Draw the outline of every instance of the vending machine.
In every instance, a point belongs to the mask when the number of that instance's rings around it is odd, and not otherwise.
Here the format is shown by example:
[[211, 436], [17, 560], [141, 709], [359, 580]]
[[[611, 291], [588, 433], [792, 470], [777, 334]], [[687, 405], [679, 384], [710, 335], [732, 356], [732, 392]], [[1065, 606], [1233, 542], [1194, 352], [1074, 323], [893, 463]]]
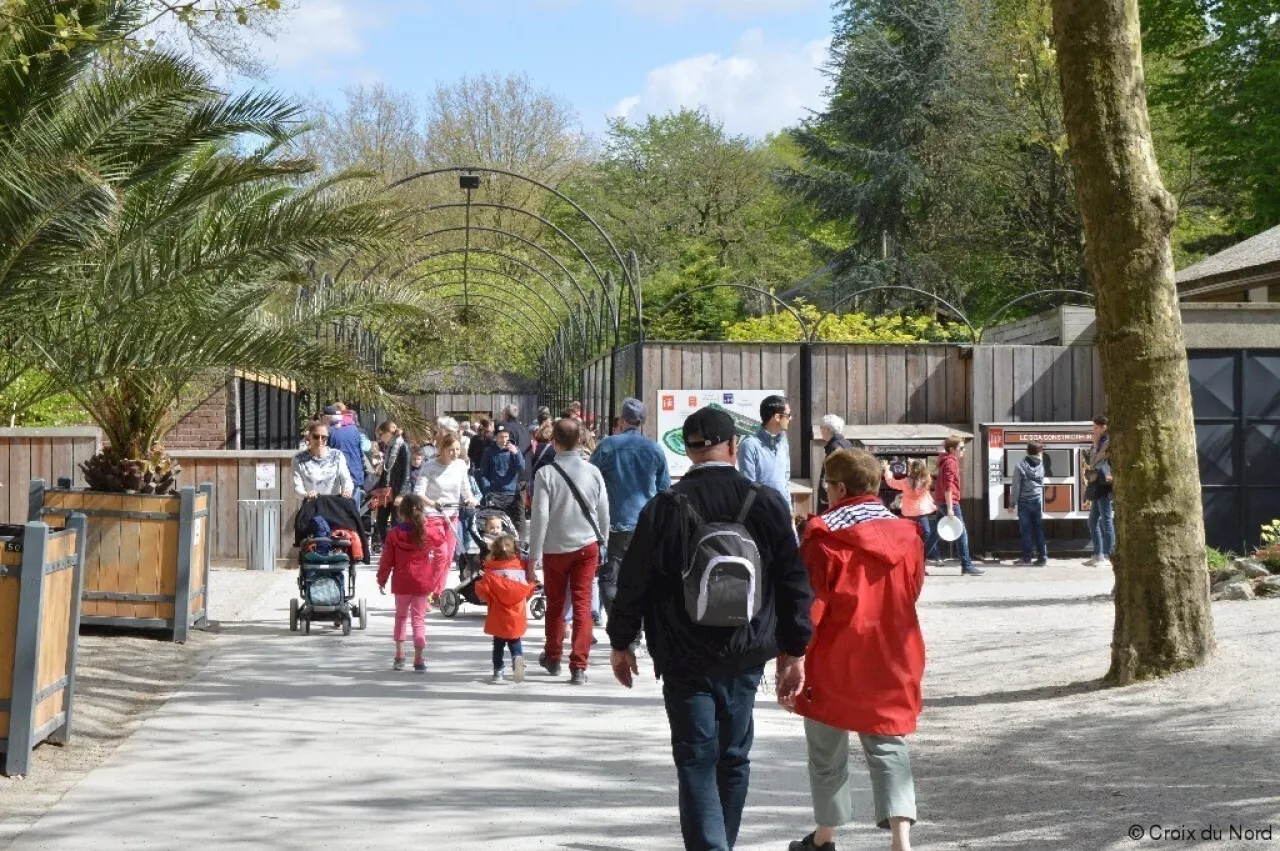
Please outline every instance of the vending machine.
[[1027, 443], [1038, 443], [1043, 446], [1044, 482], [1044, 519], [1087, 519], [1091, 505], [1085, 498], [1086, 481], [1085, 477], [1092, 445], [1092, 423], [1000, 423], [982, 424], [981, 429], [986, 447], [988, 519], [1017, 519], [1016, 506], [1010, 501], [1014, 470], [1025, 456]]

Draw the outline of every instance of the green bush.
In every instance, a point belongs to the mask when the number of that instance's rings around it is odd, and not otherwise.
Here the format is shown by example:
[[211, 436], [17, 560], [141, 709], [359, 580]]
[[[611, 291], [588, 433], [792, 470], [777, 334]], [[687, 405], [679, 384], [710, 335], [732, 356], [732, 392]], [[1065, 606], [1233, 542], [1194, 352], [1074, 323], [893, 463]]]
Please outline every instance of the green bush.
[[1210, 573], [1217, 573], [1232, 567], [1232, 562], [1233, 554], [1218, 550], [1212, 547], [1206, 546], [1205, 550], [1208, 569]]

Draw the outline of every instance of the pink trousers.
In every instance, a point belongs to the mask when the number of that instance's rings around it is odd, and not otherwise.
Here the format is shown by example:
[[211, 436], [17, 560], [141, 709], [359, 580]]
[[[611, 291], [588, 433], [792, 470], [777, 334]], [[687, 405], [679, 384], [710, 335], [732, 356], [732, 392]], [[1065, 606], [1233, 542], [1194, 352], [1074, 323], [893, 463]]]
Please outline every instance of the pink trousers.
[[428, 608], [428, 595], [395, 594], [396, 612], [393, 636], [394, 641], [401, 642], [405, 640], [408, 626], [408, 622], [411, 618], [414, 644], [415, 648], [425, 648], [426, 644], [425, 615]]

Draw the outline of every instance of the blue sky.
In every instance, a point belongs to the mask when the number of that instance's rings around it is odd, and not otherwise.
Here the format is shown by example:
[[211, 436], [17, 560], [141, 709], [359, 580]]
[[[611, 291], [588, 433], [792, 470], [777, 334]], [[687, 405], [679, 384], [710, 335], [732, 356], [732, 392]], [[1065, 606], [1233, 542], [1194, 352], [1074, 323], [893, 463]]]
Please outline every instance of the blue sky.
[[538, 85], [551, 89], [577, 107], [585, 130], [599, 135], [609, 115], [624, 113], [634, 118], [683, 106], [705, 106], [733, 131], [757, 136], [786, 127], [821, 105], [824, 80], [816, 67], [825, 60], [832, 15], [828, 0], [299, 0], [276, 41], [263, 43], [262, 56], [272, 67], [269, 84], [297, 95], [337, 99], [345, 86], [378, 82], [401, 90], [429, 92], [437, 83], [480, 72], [525, 72]]

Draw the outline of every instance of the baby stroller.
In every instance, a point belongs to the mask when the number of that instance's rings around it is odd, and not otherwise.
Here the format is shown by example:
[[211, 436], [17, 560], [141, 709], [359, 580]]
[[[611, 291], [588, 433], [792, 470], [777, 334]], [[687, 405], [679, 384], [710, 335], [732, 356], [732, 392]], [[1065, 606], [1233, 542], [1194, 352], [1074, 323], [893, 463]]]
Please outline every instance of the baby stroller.
[[313, 620], [331, 618], [335, 627], [341, 628], [344, 637], [350, 634], [354, 618], [358, 621], [360, 630], [368, 629], [368, 607], [365, 598], [353, 604], [356, 590], [356, 565], [351, 556], [351, 541], [339, 538], [306, 538], [299, 548], [299, 571], [298, 584], [301, 601], [294, 597], [290, 602], [290, 631], [297, 631], [300, 624], [305, 635], [310, 633]]
[[[463, 603], [483, 607], [488, 605], [476, 595], [475, 585], [483, 574], [483, 562], [488, 557], [489, 543], [496, 535], [517, 537], [517, 529], [506, 511], [483, 504], [481, 508], [472, 512], [465, 526], [465, 538], [462, 556], [459, 560], [460, 583], [456, 586], [445, 590], [441, 596], [440, 610], [443, 615], [450, 618], [455, 617]], [[540, 582], [535, 585], [536, 590], [528, 605], [530, 615], [536, 620], [541, 620], [546, 614], [546, 600], [543, 586]], [[522, 542], [518, 545], [521, 557], [527, 557], [528, 545]]]

